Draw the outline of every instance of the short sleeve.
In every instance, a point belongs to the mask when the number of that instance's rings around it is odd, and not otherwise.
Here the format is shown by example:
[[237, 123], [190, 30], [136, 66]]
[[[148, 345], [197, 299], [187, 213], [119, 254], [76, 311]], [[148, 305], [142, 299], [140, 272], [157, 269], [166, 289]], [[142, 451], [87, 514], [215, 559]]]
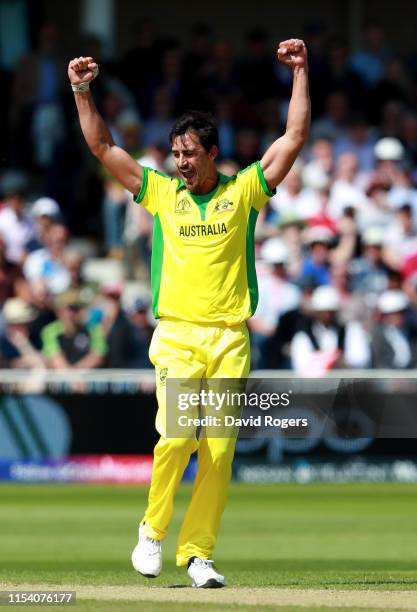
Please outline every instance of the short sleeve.
[[108, 345], [104, 333], [103, 328], [99, 325], [92, 325], [89, 329], [90, 339], [91, 343], [90, 348], [91, 352], [99, 356], [105, 356], [108, 350]]
[[157, 213], [161, 205], [167, 195], [171, 184], [174, 179], [164, 174], [144, 166], [143, 171], [144, 171], [141, 189], [138, 195], [134, 197], [135, 202], [140, 204], [149, 212], [153, 215]]
[[61, 352], [61, 348], [58, 339], [58, 337], [61, 331], [61, 327], [58, 322], [54, 322], [44, 327], [41, 331], [42, 347], [42, 351], [46, 358], [50, 358], [54, 357]]
[[236, 177], [236, 183], [243, 198], [249, 205], [259, 211], [276, 192], [276, 190], [271, 191], [268, 187], [259, 161], [257, 161], [238, 173]]

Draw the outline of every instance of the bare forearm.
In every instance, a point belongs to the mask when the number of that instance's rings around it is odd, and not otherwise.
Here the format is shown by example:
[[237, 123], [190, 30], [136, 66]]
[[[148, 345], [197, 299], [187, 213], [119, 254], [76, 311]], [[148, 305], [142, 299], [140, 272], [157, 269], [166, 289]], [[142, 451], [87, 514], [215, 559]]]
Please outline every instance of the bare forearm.
[[68, 68], [68, 76], [73, 88], [83, 134], [91, 151], [109, 171], [123, 186], [134, 194], [139, 194], [143, 177], [143, 168], [123, 149], [114, 144], [111, 134], [109, 130], [96, 108], [91, 94], [89, 90], [89, 83], [98, 75], [98, 66], [91, 57], [80, 57], [70, 61]]
[[80, 121], [81, 128], [85, 139], [89, 147], [93, 154], [100, 158], [104, 149], [114, 145], [114, 143], [110, 132], [103, 119], [97, 110], [91, 92], [88, 91], [84, 92], [78, 92], [74, 94]]
[[104, 361], [103, 357], [93, 353], [89, 353], [89, 354], [82, 358], [77, 362], [73, 364], [73, 367], [77, 369], [93, 369], [101, 366]]
[[308, 81], [308, 70], [307, 66], [303, 67], [296, 66], [293, 71], [293, 82], [292, 95], [290, 101], [287, 119], [286, 133], [302, 145], [307, 141], [309, 131], [311, 114]]

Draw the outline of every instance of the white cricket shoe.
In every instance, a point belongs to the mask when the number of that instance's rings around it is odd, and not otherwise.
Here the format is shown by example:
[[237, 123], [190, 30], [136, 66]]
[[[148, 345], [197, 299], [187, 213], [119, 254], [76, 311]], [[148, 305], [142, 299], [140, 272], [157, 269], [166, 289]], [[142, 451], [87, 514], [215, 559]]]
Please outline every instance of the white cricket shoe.
[[143, 532], [145, 527], [144, 524], [139, 526], [139, 537], [138, 542], [132, 553], [131, 558], [134, 569], [144, 576], [150, 578], [157, 577], [160, 573], [162, 565], [162, 548], [161, 541], [147, 537]]
[[220, 588], [225, 586], [225, 578], [214, 570], [213, 565], [213, 561], [194, 557], [188, 567], [188, 574], [193, 581], [192, 587], [203, 588]]

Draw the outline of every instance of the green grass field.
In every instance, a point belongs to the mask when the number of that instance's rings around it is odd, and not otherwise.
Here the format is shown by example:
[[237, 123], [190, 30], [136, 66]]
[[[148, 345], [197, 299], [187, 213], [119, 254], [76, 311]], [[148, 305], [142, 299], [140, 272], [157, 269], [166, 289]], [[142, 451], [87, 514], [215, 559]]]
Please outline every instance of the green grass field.
[[307, 485], [253, 485], [233, 484], [215, 555], [218, 569], [225, 574], [229, 585], [226, 589], [212, 591], [191, 589], [186, 571], [174, 565], [176, 535], [190, 494], [190, 486], [181, 485], [176, 502], [176, 509], [169, 535], [164, 544], [164, 568], [160, 578], [150, 581], [136, 574], [130, 566], [130, 553], [135, 543], [137, 523], [145, 506], [147, 489], [138, 487], [46, 485], [0, 485], [0, 581], [2, 590], [33, 586], [64, 585], [78, 591], [77, 610], [183, 610], [186, 604], [193, 610], [259, 609], [312, 610], [357, 610], [417, 609], [417, 486], [401, 484]]

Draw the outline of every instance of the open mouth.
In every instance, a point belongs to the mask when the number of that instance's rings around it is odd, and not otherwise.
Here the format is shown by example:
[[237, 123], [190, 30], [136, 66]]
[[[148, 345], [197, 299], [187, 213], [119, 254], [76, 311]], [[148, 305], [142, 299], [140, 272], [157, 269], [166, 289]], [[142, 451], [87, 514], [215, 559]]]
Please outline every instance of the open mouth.
[[192, 181], [194, 176], [195, 176], [194, 172], [182, 172], [182, 175], [185, 181], [190, 182]]

